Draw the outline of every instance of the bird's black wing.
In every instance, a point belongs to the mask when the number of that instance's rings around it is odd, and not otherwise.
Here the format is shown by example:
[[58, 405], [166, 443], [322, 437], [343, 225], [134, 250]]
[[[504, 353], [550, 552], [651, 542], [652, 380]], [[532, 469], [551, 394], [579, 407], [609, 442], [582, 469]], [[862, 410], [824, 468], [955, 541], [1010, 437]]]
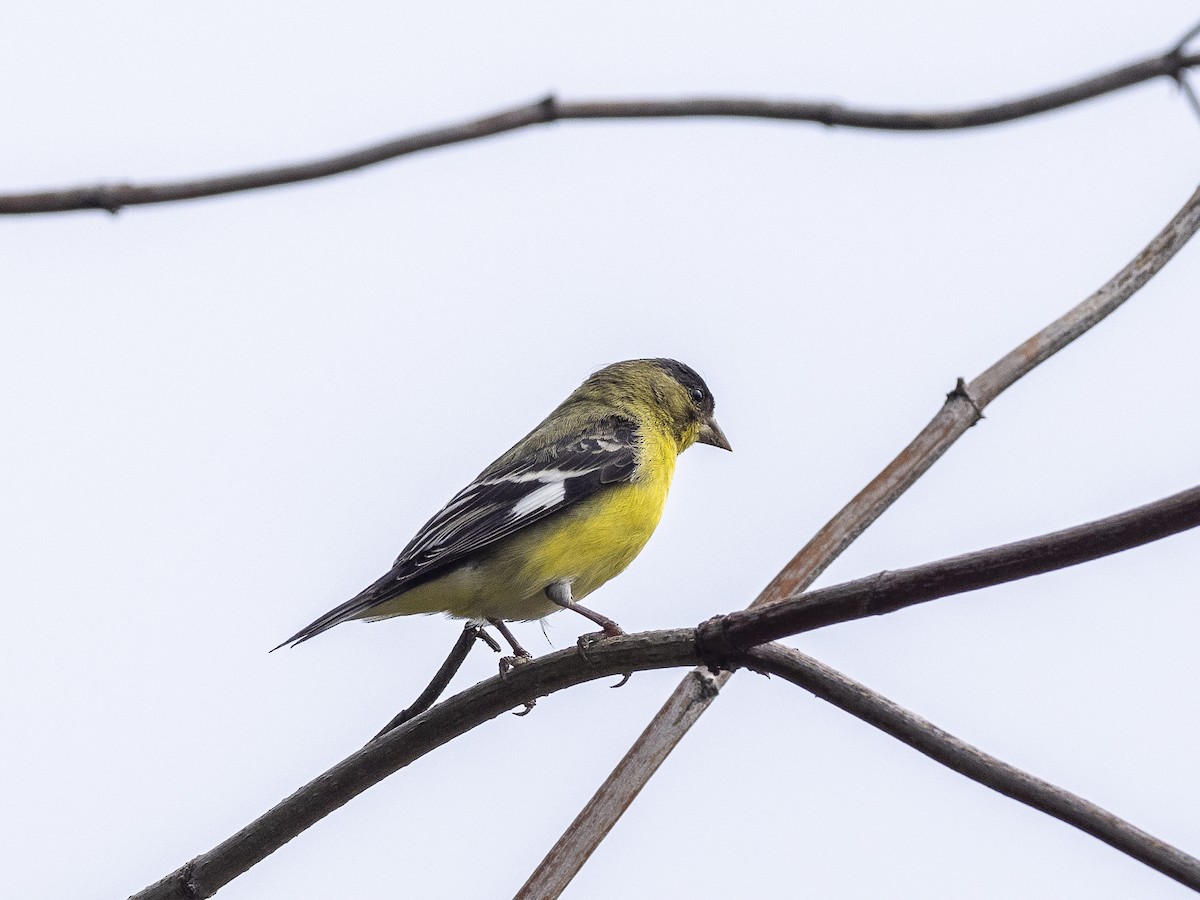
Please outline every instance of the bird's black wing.
[[389, 572], [352, 599], [334, 609], [279, 645], [298, 644], [341, 622], [359, 616], [378, 605], [450, 569], [465, 558], [530, 525], [597, 493], [606, 486], [631, 480], [637, 464], [636, 428], [631, 422], [614, 416], [589, 427], [587, 431], [546, 445], [505, 464], [494, 464], [456, 495], [417, 534], [402, 551]]

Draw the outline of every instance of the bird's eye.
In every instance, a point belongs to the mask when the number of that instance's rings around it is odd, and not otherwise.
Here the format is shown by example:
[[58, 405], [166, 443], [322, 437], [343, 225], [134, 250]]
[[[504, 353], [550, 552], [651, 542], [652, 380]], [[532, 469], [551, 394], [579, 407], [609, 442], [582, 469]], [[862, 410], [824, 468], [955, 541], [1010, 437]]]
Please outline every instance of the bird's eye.
[[694, 388], [690, 390], [690, 396], [693, 401], [697, 403], [702, 402], [705, 396], [704, 391], [700, 388]]

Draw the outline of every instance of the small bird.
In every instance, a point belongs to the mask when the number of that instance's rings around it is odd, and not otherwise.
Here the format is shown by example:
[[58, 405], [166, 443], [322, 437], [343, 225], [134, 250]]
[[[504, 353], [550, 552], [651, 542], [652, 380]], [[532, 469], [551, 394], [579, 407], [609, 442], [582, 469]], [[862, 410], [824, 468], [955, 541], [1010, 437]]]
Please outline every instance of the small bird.
[[377, 620], [402, 615], [440, 613], [496, 627], [520, 657], [529, 658], [505, 622], [538, 620], [560, 609], [572, 609], [596, 623], [608, 637], [624, 633], [614, 621], [577, 603], [627, 567], [649, 539], [659, 521], [679, 453], [698, 441], [730, 451], [731, 447], [714, 418], [714, 399], [703, 379], [691, 368], [672, 359], [641, 359], [614, 363], [595, 372], [538, 426], [453, 497], [410, 541], [387, 573], [358, 594], [279, 644], [295, 646], [349, 619]]

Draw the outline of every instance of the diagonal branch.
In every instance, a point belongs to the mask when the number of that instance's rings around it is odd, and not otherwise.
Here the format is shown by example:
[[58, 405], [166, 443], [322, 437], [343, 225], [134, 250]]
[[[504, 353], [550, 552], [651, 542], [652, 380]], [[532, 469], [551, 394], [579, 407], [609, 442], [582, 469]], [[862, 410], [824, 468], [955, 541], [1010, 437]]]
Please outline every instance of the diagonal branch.
[[434, 148], [463, 143], [554, 121], [594, 119], [734, 118], [771, 119], [876, 130], [909, 131], [956, 130], [998, 124], [1066, 107], [1164, 76], [1180, 82], [1185, 72], [1200, 64], [1200, 55], [1186, 54], [1180, 44], [1171, 50], [1066, 86], [1022, 98], [968, 108], [939, 111], [893, 111], [850, 107], [830, 102], [732, 97], [563, 102], [552, 96], [464, 122], [399, 137], [348, 152], [304, 162], [213, 177], [141, 185], [118, 183], [0, 195], [0, 214], [24, 214], [96, 209], [115, 213], [126, 206], [187, 200], [321, 179]]
[[[968, 385], [961, 378], [941, 409], [913, 441], [819, 531], [760, 593], [753, 606], [769, 604], [802, 591], [982, 416], [982, 409], [1025, 374], [1092, 328], [1131, 297], [1179, 251], [1200, 227], [1200, 189], [1196, 190], [1162, 231], [1127, 265], [1095, 293], [997, 361]], [[534, 871], [517, 898], [557, 898], [661, 764], [713, 700], [730, 673], [723, 673], [715, 686], [700, 691], [694, 678], [683, 681]], [[673, 715], [678, 708], [690, 711], [684, 720]]]
[[884, 572], [716, 617], [702, 624], [696, 633], [703, 658], [710, 663], [723, 661], [739, 647], [753, 646], [834, 624], [884, 614], [949, 595], [972, 591], [1086, 562], [1200, 526], [1200, 487], [1195, 487], [1159, 501], [1080, 526], [907, 569]]
[[[605, 640], [589, 648], [585, 657], [574, 649], [548, 654], [519, 667], [504, 676], [486, 680], [385, 733], [299, 790], [227, 840], [134, 896], [131, 900], [202, 900], [337, 808], [402, 767], [507, 710], [574, 685], [614, 674], [696, 664], [737, 664], [753, 643], [772, 641], [790, 634], [1045, 572], [1135, 547], [1200, 525], [1200, 486], [1154, 503], [1070, 529], [897, 572], [886, 573], [710, 620], [696, 628], [638, 633]], [[712, 691], [715, 679], [702, 669], [688, 674], [701, 695]]]
[[1200, 861], [1085, 799], [1008, 764], [963, 741], [881, 695], [801, 652], [774, 643], [745, 652], [741, 662], [758, 672], [777, 675], [865, 721], [947, 767], [994, 790], [1075, 827], [1194, 890], [1200, 890]]

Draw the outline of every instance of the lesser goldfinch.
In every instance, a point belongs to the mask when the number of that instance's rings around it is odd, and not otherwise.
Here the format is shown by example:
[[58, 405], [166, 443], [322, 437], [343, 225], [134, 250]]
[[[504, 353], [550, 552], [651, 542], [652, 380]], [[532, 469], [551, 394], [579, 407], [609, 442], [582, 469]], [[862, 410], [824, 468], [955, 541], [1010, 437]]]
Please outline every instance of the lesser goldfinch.
[[515, 640], [504, 622], [538, 620], [562, 608], [575, 610], [595, 622], [610, 636], [623, 633], [614, 621], [576, 602], [624, 570], [643, 548], [659, 522], [678, 454], [696, 442], [732, 449], [714, 418], [714, 398], [702, 378], [691, 368], [672, 359], [642, 359], [614, 363], [593, 374], [529, 434], [487, 468], [425, 524], [397, 558], [390, 571], [353, 598], [325, 614], [278, 646], [297, 644], [349, 619], [377, 620], [400, 615], [439, 613], [496, 626], [520, 657], [529, 655]]

